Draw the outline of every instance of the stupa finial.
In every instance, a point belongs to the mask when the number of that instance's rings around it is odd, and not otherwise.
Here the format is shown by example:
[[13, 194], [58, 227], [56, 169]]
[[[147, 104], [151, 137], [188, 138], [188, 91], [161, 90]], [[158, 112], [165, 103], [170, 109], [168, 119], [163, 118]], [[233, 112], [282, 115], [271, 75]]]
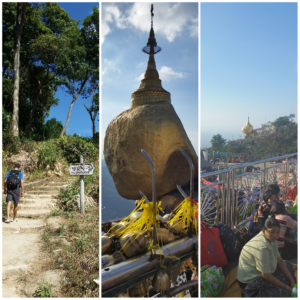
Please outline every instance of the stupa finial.
[[151, 4], [151, 27], [148, 41], [147, 45], [142, 50], [144, 53], [149, 54], [149, 58], [146, 71], [140, 85], [139, 89], [132, 93], [131, 100], [131, 107], [152, 103], [159, 102], [166, 102], [171, 103], [171, 97], [170, 93], [165, 90], [162, 86], [158, 71], [157, 71], [155, 62], [154, 55], [162, 49], [157, 45], [154, 32], [153, 25], [153, 4]]
[[157, 46], [156, 40], [155, 37], [153, 26], [153, 20], [154, 12], [153, 14], [154, 7], [153, 9], [153, 4], [151, 4], [151, 27], [148, 40], [147, 46], [146, 46], [141, 50], [147, 54], [153, 53], [154, 55], [162, 50], [161, 47]]

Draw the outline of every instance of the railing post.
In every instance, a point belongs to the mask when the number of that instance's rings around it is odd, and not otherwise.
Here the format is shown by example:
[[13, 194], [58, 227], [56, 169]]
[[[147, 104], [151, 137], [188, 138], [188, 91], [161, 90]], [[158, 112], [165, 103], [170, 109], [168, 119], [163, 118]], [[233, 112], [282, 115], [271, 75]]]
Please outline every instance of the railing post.
[[286, 200], [287, 198], [287, 191], [288, 175], [288, 157], [286, 158], [285, 171], [284, 190], [284, 196], [285, 196], [283, 200]]
[[234, 224], [234, 209], [235, 205], [234, 207], [235, 193], [235, 170], [231, 170], [230, 173], [231, 171], [231, 176], [232, 194], [231, 201], [232, 199], [231, 208], [231, 228], [233, 228]]
[[265, 191], [265, 179], [266, 175], [265, 177], [266, 173], [266, 162], [264, 162], [264, 172], [263, 185], [263, 194]]
[[220, 185], [218, 184], [217, 200], [216, 207], [217, 212], [216, 215], [215, 220], [215, 224], [218, 224], [219, 222], [219, 215], [220, 211], [219, 206], [220, 190]]
[[230, 220], [230, 172], [231, 171], [227, 172], [227, 188], [226, 205], [226, 221], [228, 226], [229, 226]]
[[226, 224], [224, 223], [225, 221], [225, 205], [224, 201], [225, 197], [225, 177], [223, 173], [222, 178], [222, 208], [221, 219], [221, 223]]

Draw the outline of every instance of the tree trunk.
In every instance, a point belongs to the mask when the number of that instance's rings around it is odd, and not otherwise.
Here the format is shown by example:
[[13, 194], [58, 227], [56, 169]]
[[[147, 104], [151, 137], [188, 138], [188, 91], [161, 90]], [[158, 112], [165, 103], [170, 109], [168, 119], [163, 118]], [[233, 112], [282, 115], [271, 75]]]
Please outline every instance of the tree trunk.
[[33, 118], [34, 113], [38, 103], [38, 99], [41, 93], [41, 88], [40, 91], [38, 95], [30, 112], [30, 113], [29, 117], [28, 122], [25, 129], [25, 135], [27, 136], [29, 135], [29, 131], [30, 131]]
[[14, 48], [14, 76], [13, 99], [13, 114], [12, 118], [11, 129], [14, 135], [15, 136], [19, 136], [19, 80], [20, 58], [20, 44], [22, 29], [23, 25], [25, 21], [25, 12], [27, 4], [28, 3], [17, 3], [17, 15], [15, 35]]
[[92, 120], [93, 126], [93, 137], [95, 140], [96, 136], [96, 132], [95, 123], [95, 119]]
[[92, 122], [93, 128], [93, 138], [97, 137], [96, 136], [95, 120], [96, 119], [97, 111], [94, 115], [94, 117], [92, 113], [92, 112], [89, 111], [85, 104], [84, 105], [90, 116]]
[[82, 91], [83, 88], [87, 81], [88, 77], [88, 73], [87, 71], [85, 79], [80, 88], [80, 89], [76, 95], [73, 99], [69, 108], [69, 110], [66, 123], [60, 135], [61, 138], [64, 135], [70, 120], [70, 119], [72, 108], [76, 100]]

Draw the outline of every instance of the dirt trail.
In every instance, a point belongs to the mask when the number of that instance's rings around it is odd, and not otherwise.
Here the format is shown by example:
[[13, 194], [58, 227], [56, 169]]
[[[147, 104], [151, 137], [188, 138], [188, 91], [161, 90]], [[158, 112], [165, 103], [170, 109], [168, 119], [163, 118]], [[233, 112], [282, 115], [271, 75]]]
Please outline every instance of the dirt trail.
[[[27, 187], [25, 186], [26, 193], [20, 201], [17, 214], [18, 222], [6, 223], [2, 222], [2, 277], [3, 281], [2, 286], [2, 298], [26, 298], [25, 287], [30, 281], [46, 270], [46, 263], [48, 259], [47, 254], [42, 252], [41, 245], [42, 247], [41, 234], [42, 228], [48, 223], [52, 223], [54, 226], [60, 222], [60, 217], [54, 217], [44, 218], [48, 215], [55, 205], [60, 188], [67, 186], [67, 181], [55, 181], [51, 179], [28, 187], [32, 191], [26, 191]], [[3, 201], [7, 198], [3, 195]]]

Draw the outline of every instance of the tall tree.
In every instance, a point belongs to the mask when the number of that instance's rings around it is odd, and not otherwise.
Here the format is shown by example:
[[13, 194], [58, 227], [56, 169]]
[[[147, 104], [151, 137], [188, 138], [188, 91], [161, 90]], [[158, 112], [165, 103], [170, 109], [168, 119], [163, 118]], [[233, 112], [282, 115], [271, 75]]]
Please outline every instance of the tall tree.
[[286, 125], [289, 125], [292, 121], [293, 123], [293, 118], [295, 118], [295, 114], [291, 114], [288, 116], [280, 117], [275, 120], [272, 124], [275, 128], [277, 132], [278, 128]]
[[98, 114], [99, 110], [99, 92], [98, 92], [94, 94], [93, 97], [91, 106], [89, 108], [84, 104], [85, 107], [90, 116], [92, 122], [93, 130], [93, 136], [94, 140], [96, 137], [96, 133], [95, 120]]
[[85, 18], [81, 31], [81, 35], [78, 39], [79, 44], [71, 49], [71, 47], [68, 52], [65, 52], [65, 59], [62, 59], [61, 69], [66, 79], [65, 86], [68, 92], [73, 98], [69, 108], [66, 122], [60, 136], [63, 136], [69, 123], [73, 106], [79, 95], [85, 98], [99, 90], [99, 11], [97, 7], [93, 7], [93, 14]]
[[212, 150], [216, 151], [220, 151], [224, 147], [226, 143], [226, 139], [225, 139], [219, 134], [215, 135], [214, 135], [211, 140], [212, 148]]
[[13, 99], [13, 108], [12, 123], [11, 127], [12, 131], [15, 136], [19, 136], [19, 81], [20, 59], [20, 46], [22, 30], [25, 20], [26, 12], [27, 6], [28, 8], [29, 3], [21, 2], [23, 3], [17, 3], [17, 10], [16, 23], [14, 41], [14, 76]]

